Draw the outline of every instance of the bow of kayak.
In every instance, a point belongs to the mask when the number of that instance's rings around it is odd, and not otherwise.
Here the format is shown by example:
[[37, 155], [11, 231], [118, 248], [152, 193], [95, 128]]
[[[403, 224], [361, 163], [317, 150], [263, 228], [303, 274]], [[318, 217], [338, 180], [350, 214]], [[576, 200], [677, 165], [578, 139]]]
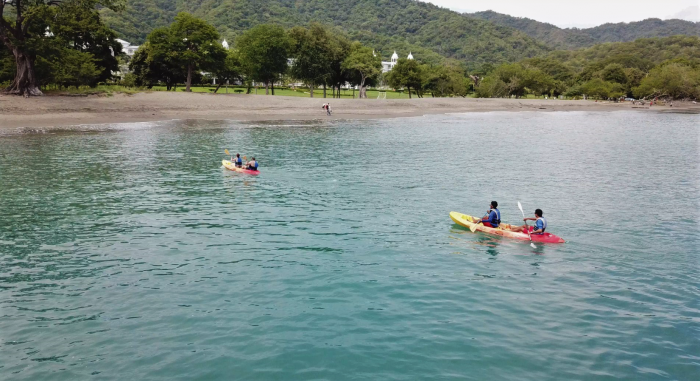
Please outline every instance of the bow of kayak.
[[[476, 225], [476, 230], [489, 234], [501, 236], [520, 240], [529, 241], [530, 239], [527, 233], [509, 231], [512, 225], [503, 223], [497, 228], [493, 228], [485, 226], [481, 224]], [[450, 218], [457, 224], [468, 229], [475, 225], [474, 222], [476, 218], [472, 216], [456, 212], [450, 212]], [[550, 243], [564, 243], [565, 240], [557, 236], [550, 233], [531, 235], [533, 242]]]
[[226, 169], [237, 172], [242, 173], [244, 173], [252, 175], [258, 175], [261, 173], [257, 170], [251, 170], [244, 168], [236, 167], [234, 163], [230, 161], [226, 160], [222, 160], [222, 164]]

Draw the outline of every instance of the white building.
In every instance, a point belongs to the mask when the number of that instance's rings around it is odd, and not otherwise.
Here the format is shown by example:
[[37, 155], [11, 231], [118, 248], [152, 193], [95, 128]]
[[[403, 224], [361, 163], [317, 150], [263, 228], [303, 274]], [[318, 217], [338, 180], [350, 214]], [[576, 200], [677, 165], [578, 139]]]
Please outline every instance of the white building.
[[117, 40], [118, 42], [122, 44], [122, 52], [131, 57], [138, 50], [139, 46], [132, 45], [128, 42], [124, 40], [118, 39]]
[[[399, 57], [396, 51], [394, 51], [390, 61], [382, 61], [382, 73], [386, 73], [392, 70], [397, 63], [399, 58]], [[407, 59], [411, 60], [415, 59], [414, 58], [411, 52], [410, 52], [407, 58]]]

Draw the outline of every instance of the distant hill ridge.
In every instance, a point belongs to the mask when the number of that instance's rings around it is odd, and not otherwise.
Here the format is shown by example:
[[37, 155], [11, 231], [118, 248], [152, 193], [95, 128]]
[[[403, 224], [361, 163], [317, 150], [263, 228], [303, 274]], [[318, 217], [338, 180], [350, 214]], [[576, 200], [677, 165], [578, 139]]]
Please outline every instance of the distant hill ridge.
[[118, 14], [108, 10], [102, 11], [105, 22], [118, 32], [123, 39], [136, 43], [143, 42], [148, 33], [155, 28], [170, 24], [178, 12], [187, 11], [214, 25], [221, 34], [230, 41], [247, 29], [262, 23], [275, 23], [288, 28], [314, 21], [334, 26], [350, 36], [376, 49], [387, 60], [395, 49], [402, 57], [412, 51], [415, 58], [428, 63], [438, 63], [447, 58], [457, 59], [472, 67], [487, 63], [511, 62], [545, 53], [551, 50], [544, 44], [536, 41], [524, 33], [483, 20], [464, 16], [459, 13], [424, 2], [412, 0], [178, 0], [127, 0], [127, 10]]
[[653, 18], [637, 22], [625, 23], [607, 23], [596, 27], [583, 29], [573, 28], [560, 28], [551, 24], [537, 21], [532, 19], [515, 17], [491, 11], [464, 14], [465, 16], [492, 22], [499, 25], [514, 28], [543, 43], [554, 49], [574, 49], [592, 46], [596, 44], [608, 42], [629, 42], [640, 38], [665, 37], [677, 35], [700, 36], [700, 23], [676, 19], [664, 20]]

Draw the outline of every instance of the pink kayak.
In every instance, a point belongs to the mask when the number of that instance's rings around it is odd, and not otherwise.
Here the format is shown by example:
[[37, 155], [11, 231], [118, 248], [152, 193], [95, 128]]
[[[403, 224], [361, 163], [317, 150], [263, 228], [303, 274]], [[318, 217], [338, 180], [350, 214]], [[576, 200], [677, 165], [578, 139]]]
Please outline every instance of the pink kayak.
[[242, 173], [253, 175], [259, 175], [261, 171], [255, 170], [251, 170], [243, 168], [237, 167], [230, 161], [226, 160], [222, 160], [222, 164], [226, 169], [237, 172]]

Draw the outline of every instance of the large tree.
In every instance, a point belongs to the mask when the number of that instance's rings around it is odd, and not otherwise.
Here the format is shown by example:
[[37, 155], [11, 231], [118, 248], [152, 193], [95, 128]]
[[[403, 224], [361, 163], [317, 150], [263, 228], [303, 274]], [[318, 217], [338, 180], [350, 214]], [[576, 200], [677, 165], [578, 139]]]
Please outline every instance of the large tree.
[[274, 96], [274, 82], [278, 80], [282, 74], [287, 71], [289, 54], [292, 46], [292, 41], [286, 31], [281, 27], [276, 25], [263, 24], [255, 27], [249, 30], [239, 37], [236, 43], [240, 54], [241, 64], [247, 77], [252, 80], [266, 84], [266, 94], [269, 94], [270, 86], [272, 86], [272, 93]]
[[[186, 79], [186, 71], [182, 64], [168, 47], [167, 41], [169, 37], [169, 33], [167, 28], [158, 28], [149, 35], [149, 40], [145, 43], [136, 51], [129, 64], [129, 67], [136, 77], [136, 85], [150, 88], [161, 82], [165, 84], [168, 92], [178, 83], [183, 83]], [[151, 41], [155, 41], [155, 47], [151, 45]]]
[[348, 71], [355, 73], [354, 77], [358, 79], [357, 84], [360, 89], [359, 98], [367, 98], [366, 91], [367, 82], [376, 79], [381, 73], [381, 58], [377, 56], [372, 49], [364, 46], [358, 42], [354, 42], [351, 48], [349, 56], [343, 61], [343, 68]]
[[410, 60], [402, 57], [387, 76], [387, 81], [390, 86], [396, 89], [406, 87], [409, 93], [409, 98], [412, 98], [411, 93], [411, 89], [416, 90], [418, 96], [422, 98], [421, 91], [423, 83], [423, 69], [420, 64], [414, 60]]
[[326, 28], [319, 24], [313, 23], [309, 28], [299, 27], [292, 28], [289, 32], [292, 42], [291, 55], [292, 53], [293, 63], [290, 69], [290, 73], [292, 77], [305, 83], [310, 88], [310, 97], [314, 97], [314, 89], [320, 83], [327, 82], [330, 77], [332, 52], [329, 43], [332, 37]]
[[451, 66], [433, 66], [427, 68], [424, 86], [427, 90], [431, 91], [433, 97], [461, 96], [464, 97], [467, 95], [468, 87], [468, 81], [465, 76], [463, 71], [459, 67]]
[[[0, 0], [0, 40], [3, 44], [13, 55], [16, 68], [14, 80], [5, 91], [9, 93], [27, 96], [34, 95], [43, 95], [38, 86], [39, 82], [35, 70], [35, 63], [38, 51], [56, 36], [51, 30], [62, 28], [56, 21], [61, 19], [62, 15], [58, 8], [66, 6], [72, 6], [74, 11], [78, 9], [83, 10], [89, 9], [94, 10], [99, 6], [119, 10], [123, 8], [124, 0]], [[64, 12], [63, 15], [70, 16], [75, 12]], [[101, 21], [93, 19], [92, 21], [101, 25]], [[81, 49], [85, 45], [73, 44]], [[59, 43], [75, 41], [58, 40]], [[78, 35], [72, 37], [77, 40]], [[83, 43], [90, 43], [86, 39]]]
[[222, 85], [230, 81], [241, 80], [243, 79], [243, 75], [238, 51], [234, 50], [229, 50], [224, 61], [213, 69], [211, 73], [217, 80], [218, 83], [214, 93], [218, 92], [218, 91]]
[[222, 66], [226, 59], [226, 51], [219, 42], [219, 35], [211, 25], [186, 13], [181, 13], [176, 16], [174, 23], [167, 27], [156, 28], [148, 35], [146, 43], [140, 47], [131, 60], [130, 67], [136, 76], [138, 86], [151, 86], [158, 82], [163, 82], [169, 90], [178, 83], [186, 82], [186, 91], [190, 91], [194, 76], [197, 76], [199, 71], [214, 71]]
[[171, 46], [175, 49], [172, 53], [176, 54], [179, 60], [185, 65], [187, 74], [186, 85], [186, 91], [190, 91], [193, 73], [195, 69], [204, 70], [211, 70], [222, 63], [226, 57], [226, 53], [219, 41], [219, 35], [215, 28], [204, 21], [182, 11], [175, 17], [175, 21], [170, 27]]
[[117, 34], [103, 23], [99, 12], [95, 5], [96, 1], [88, 0], [65, 0], [60, 7], [55, 7], [56, 13], [50, 25], [50, 31], [56, 38], [59, 43], [67, 48], [90, 54], [94, 57], [95, 64], [100, 69], [98, 74], [89, 84], [94, 87], [99, 82], [103, 82], [109, 80], [113, 77], [112, 73], [119, 71], [118, 58], [123, 46], [117, 41]]
[[336, 91], [337, 98], [340, 98], [340, 90], [342, 85], [352, 80], [352, 72], [345, 69], [343, 65], [349, 54], [352, 45], [350, 40], [344, 35], [340, 33], [333, 33], [331, 38], [328, 42], [330, 54], [330, 66], [331, 68], [330, 77], [327, 83], [331, 85]]

